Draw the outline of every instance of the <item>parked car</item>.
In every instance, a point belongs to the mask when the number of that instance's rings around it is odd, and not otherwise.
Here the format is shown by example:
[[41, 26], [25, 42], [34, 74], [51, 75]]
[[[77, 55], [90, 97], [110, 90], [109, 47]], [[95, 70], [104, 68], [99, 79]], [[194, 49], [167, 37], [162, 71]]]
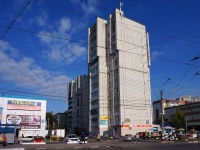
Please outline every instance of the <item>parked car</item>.
[[133, 135], [129, 134], [125, 134], [127, 135], [123, 136], [123, 140], [126, 141], [132, 141], [133, 139]]
[[33, 141], [36, 142], [44, 142], [44, 138], [41, 136], [35, 136]]
[[20, 136], [19, 141], [24, 142], [33, 142], [34, 138], [33, 136], [29, 136], [25, 137], [21, 137]]
[[76, 143], [80, 143], [80, 141], [79, 137], [75, 134], [69, 134], [68, 136], [67, 134], [65, 141], [69, 144]]

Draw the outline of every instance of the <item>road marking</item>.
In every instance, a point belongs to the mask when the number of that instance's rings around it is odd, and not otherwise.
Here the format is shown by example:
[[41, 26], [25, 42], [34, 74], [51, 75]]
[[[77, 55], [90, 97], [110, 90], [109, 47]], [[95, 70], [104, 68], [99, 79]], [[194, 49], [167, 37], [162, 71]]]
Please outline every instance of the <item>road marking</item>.
[[99, 146], [91, 146], [91, 148], [99, 148]]
[[74, 149], [81, 149], [83, 147], [74, 147]]
[[35, 148], [38, 149], [47, 149], [45, 148]]
[[112, 147], [110, 146], [105, 146], [108, 147]]
[[60, 148], [55, 148], [58, 149], [65, 149], [65, 147], [58, 147]]

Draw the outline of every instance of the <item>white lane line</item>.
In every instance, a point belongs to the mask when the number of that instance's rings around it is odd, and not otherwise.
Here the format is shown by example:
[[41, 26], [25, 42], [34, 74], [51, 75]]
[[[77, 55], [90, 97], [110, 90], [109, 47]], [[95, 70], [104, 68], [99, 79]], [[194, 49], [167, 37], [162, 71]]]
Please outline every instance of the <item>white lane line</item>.
[[112, 147], [110, 146], [105, 146], [108, 147]]
[[58, 147], [60, 148], [55, 148], [58, 149], [65, 149], [65, 147]]
[[91, 148], [99, 148], [99, 146], [91, 146]]
[[74, 147], [74, 149], [81, 149], [83, 147]]

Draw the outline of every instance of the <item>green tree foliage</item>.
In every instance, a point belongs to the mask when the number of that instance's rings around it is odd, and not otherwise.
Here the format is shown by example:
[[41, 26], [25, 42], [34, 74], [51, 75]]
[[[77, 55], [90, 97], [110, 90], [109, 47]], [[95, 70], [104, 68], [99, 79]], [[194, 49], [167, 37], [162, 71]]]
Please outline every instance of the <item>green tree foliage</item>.
[[53, 128], [53, 122], [55, 122], [55, 120], [53, 112], [52, 111], [50, 112], [46, 112], [46, 115], [47, 127], [48, 130], [52, 130]]
[[185, 123], [186, 123], [185, 119], [185, 115], [183, 111], [180, 109], [178, 109], [177, 108], [176, 113], [173, 118], [171, 123], [173, 127], [177, 129], [181, 128], [185, 128]]

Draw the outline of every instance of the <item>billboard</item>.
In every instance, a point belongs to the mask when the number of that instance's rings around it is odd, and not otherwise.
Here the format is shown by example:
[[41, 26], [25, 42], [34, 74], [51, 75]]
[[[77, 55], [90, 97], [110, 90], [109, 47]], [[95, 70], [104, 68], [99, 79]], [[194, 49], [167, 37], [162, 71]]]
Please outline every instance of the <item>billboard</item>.
[[31, 101], [26, 101], [12, 100], [8, 100], [7, 103], [7, 109], [10, 110], [31, 110], [35, 111], [34, 110], [36, 111], [41, 110], [41, 102]]
[[100, 116], [100, 125], [107, 125], [108, 123], [108, 116]]
[[41, 127], [41, 116], [35, 115], [7, 115], [6, 119], [6, 123], [9, 124], [17, 124], [19, 128], [24, 129], [40, 129]]
[[0, 124], [2, 121], [2, 112], [3, 108], [1, 106], [0, 108]]

